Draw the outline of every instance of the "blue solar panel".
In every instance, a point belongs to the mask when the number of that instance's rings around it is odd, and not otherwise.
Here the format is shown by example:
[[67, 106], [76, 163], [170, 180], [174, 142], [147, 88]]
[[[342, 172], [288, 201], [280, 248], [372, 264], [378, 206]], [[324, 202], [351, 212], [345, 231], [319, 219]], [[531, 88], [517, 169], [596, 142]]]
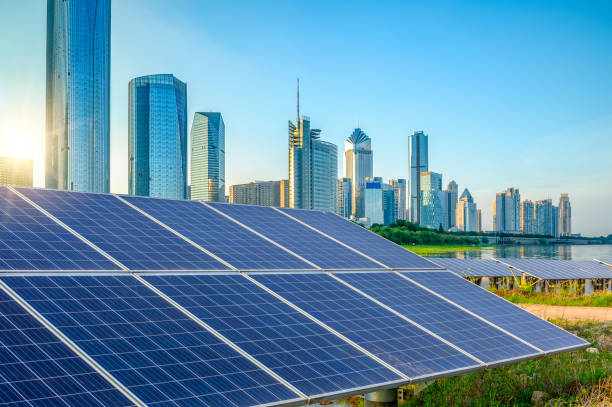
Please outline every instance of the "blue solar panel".
[[198, 202], [190, 201], [154, 199], [149, 198], [124, 196], [123, 198], [221, 258], [240, 270], [295, 270], [312, 269], [313, 267], [296, 257]]
[[278, 274], [272, 273], [252, 274], [255, 279], [334, 329], [411, 378], [432, 376], [443, 372], [478, 367], [478, 363], [451, 347], [351, 289], [323, 273]]
[[111, 195], [39, 189], [19, 188], [19, 191], [127, 267], [132, 270], [229, 270], [226, 266], [146, 217]]
[[391, 268], [398, 269], [438, 269], [439, 267], [426, 259], [396, 244], [330, 212], [280, 208], [284, 212], [330, 236], [367, 255]]
[[490, 259], [468, 259], [446, 258], [434, 258], [432, 261], [458, 274], [469, 277], [469, 276], [480, 277], [511, 277], [515, 276], [520, 278], [523, 273], [512, 272], [508, 266]]
[[376, 272], [374, 273], [338, 273], [338, 277], [436, 334], [486, 363], [492, 363], [539, 354], [540, 352], [495, 328], [435, 295], [410, 282], [394, 273], [386, 272]]
[[612, 259], [609, 259], [604, 258], [600, 259], [597, 259], [606, 265], [610, 267], [612, 267]]
[[573, 347], [578, 347], [586, 345], [585, 341], [526, 311], [462, 278], [447, 272], [404, 272], [403, 274], [420, 284], [443, 296], [522, 339], [547, 352]]
[[0, 186], [0, 270], [119, 270], [117, 266], [95, 250], [11, 191], [4, 186]]
[[2, 279], [60, 330], [144, 402], [150, 406], [242, 406], [263, 404], [298, 398], [293, 392], [207, 331], [176, 308], [129, 275], [103, 276], [54, 276], [6, 277]]
[[240, 275], [200, 275], [144, 276], [145, 279], [206, 323], [310, 397], [350, 389], [369, 387], [404, 379], [360, 351]]
[[0, 290], [0, 406], [72, 406], [76, 407], [89, 406], [129, 406], [133, 405], [126, 397], [62, 342], [4, 292]]
[[211, 203], [210, 205], [285, 247], [324, 269], [380, 269], [381, 266], [343, 246], [297, 222], [269, 207]]
[[547, 259], [523, 259], [505, 258], [499, 260], [504, 263], [521, 270], [528, 274], [544, 280], [582, 279], [605, 278], [612, 278], [612, 270], [608, 267], [592, 261], [557, 260]]

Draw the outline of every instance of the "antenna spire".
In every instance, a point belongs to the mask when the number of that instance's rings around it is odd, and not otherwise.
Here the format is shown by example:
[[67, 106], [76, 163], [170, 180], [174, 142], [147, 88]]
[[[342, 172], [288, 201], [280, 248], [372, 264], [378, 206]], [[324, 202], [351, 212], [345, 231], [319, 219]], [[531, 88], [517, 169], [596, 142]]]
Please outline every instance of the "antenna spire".
[[299, 103], [300, 99], [299, 94], [299, 76], [297, 79], [297, 120], [299, 123], [300, 116], [300, 112]]

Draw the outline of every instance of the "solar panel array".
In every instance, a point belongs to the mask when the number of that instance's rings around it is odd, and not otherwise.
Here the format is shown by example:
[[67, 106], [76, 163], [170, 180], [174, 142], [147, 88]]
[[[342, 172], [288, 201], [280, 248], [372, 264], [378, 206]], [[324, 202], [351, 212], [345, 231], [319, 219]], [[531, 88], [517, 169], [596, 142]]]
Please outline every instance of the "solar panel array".
[[611, 268], [593, 261], [554, 260], [544, 259], [522, 259], [506, 258], [499, 260], [502, 262], [525, 273], [543, 280], [562, 280], [569, 279], [573, 280], [580, 279], [612, 279], [612, 270]]
[[[239, 406], [295, 406], [474, 370], [551, 353], [584, 348], [589, 344], [445, 270], [431, 270], [437, 266], [331, 214], [308, 211], [280, 211], [273, 208], [191, 202], [10, 187], [0, 190], [0, 404], [14, 406], [60, 405]], [[50, 263], [35, 262], [39, 254]]]
[[607, 266], [612, 267], [612, 258], [610, 259], [603, 258], [601, 259], [596, 259], [600, 262]]
[[468, 277], [511, 277], [515, 276], [520, 277], [522, 273], [512, 272], [511, 270], [507, 265], [488, 259], [468, 259], [446, 258], [436, 258], [430, 260], [460, 275]]

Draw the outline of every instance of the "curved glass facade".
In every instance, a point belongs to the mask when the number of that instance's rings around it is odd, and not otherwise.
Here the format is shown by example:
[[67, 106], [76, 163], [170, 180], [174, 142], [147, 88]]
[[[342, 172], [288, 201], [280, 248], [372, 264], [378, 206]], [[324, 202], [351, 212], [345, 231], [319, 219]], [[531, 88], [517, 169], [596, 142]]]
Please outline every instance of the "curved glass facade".
[[134, 195], [181, 199], [187, 199], [187, 89], [185, 84], [170, 74], [161, 74], [138, 77], [129, 82], [129, 194]]
[[191, 130], [191, 199], [218, 202], [225, 202], [225, 127], [221, 112], [195, 112]]
[[46, 158], [45, 179], [46, 187], [51, 188], [95, 192], [109, 192], [110, 182], [110, 119], [109, 105], [110, 87], [110, 0], [81, 0], [77, 1], [47, 0], [46, 109]]

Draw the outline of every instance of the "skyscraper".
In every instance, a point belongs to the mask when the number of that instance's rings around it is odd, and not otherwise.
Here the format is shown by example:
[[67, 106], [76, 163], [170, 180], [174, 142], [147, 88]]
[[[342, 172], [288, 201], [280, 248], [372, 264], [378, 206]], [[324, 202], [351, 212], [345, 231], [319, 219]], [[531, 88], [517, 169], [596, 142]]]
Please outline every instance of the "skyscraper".
[[109, 192], [110, 186], [110, 32], [111, 0], [47, 0], [46, 96], [46, 143], [45, 186], [50, 188], [95, 192]]
[[384, 183], [382, 184], [383, 196], [383, 203], [382, 201], [383, 209], [383, 213], [384, 225], [389, 225], [395, 222], [396, 219], [395, 214], [395, 192], [393, 186], [390, 184]]
[[534, 219], [534, 205], [532, 201], [528, 200], [523, 200], [520, 205], [520, 229], [522, 233], [527, 234], [535, 234]]
[[354, 218], [361, 218], [365, 216], [364, 211], [364, 200], [363, 193], [365, 186], [366, 178], [373, 178], [373, 153], [371, 149], [371, 139], [360, 128], [356, 128], [345, 142], [345, 176], [352, 180], [352, 214]]
[[554, 211], [551, 199], [546, 199], [544, 200], [536, 201], [534, 210], [535, 216], [534, 220], [535, 226], [535, 233], [548, 236], [555, 236], [555, 227], [556, 221], [553, 221]]
[[[182, 199], [187, 199], [187, 89], [185, 84], [170, 74], [161, 74], [140, 77], [130, 80], [129, 88], [129, 194], [135, 195]], [[192, 195], [196, 192], [192, 189]]]
[[421, 225], [434, 229], [438, 229], [441, 225], [444, 229], [445, 221], [442, 185], [442, 174], [427, 171], [421, 173], [421, 180], [420, 184], [421, 190], [421, 209], [420, 211], [421, 217], [420, 221]]
[[409, 146], [408, 150], [409, 158], [409, 187], [408, 191], [409, 195], [408, 201], [410, 221], [417, 223], [421, 221], [421, 178], [421, 174], [428, 171], [428, 136], [422, 131], [418, 131], [409, 136]]
[[446, 201], [447, 224], [448, 229], [456, 227], [456, 211], [458, 200], [458, 185], [453, 179], [447, 186], [446, 192], [446, 196], [447, 202]]
[[406, 198], [407, 184], [406, 179], [391, 179], [389, 182], [393, 189], [394, 195], [394, 220], [406, 220], [406, 214], [407, 210], [406, 203]]
[[196, 112], [194, 116], [191, 131], [191, 199], [216, 202], [221, 202], [225, 200], [225, 127], [221, 112]]
[[288, 179], [284, 179], [280, 181], [280, 207], [290, 207], [289, 204], [289, 181]]
[[496, 194], [496, 200], [493, 205], [493, 223], [496, 231], [503, 232], [518, 233], [520, 230], [520, 194], [518, 189], [511, 187], [502, 192]]
[[560, 197], [559, 204], [559, 236], [571, 236], [572, 232], [571, 217], [571, 207], [569, 197], [567, 193], [562, 193]]
[[370, 226], [374, 224], [384, 224], [383, 190], [382, 179], [377, 177], [377, 178], [367, 178], [364, 193], [364, 204], [365, 218], [367, 219], [366, 226]]
[[30, 159], [21, 159], [6, 157], [0, 157], [0, 185], [4, 185], [33, 186], [33, 161]]
[[477, 209], [477, 220], [478, 218], [477, 225], [477, 230], [478, 232], [482, 232], [483, 231], [482, 224], [482, 214], [481, 209]]
[[334, 213], [337, 211], [337, 203], [338, 157], [337, 146], [329, 142], [316, 139], [312, 143], [312, 176], [313, 182], [312, 205], [312, 209], [326, 211], [330, 211]]
[[482, 228], [481, 213], [477, 208], [472, 196], [467, 188], [466, 188], [459, 199], [456, 211], [456, 227], [459, 231], [474, 232], [478, 231]]
[[351, 178], [346, 177], [338, 179], [338, 192], [337, 194], [338, 198], [337, 213], [338, 215], [348, 219], [352, 213], [352, 182]]

